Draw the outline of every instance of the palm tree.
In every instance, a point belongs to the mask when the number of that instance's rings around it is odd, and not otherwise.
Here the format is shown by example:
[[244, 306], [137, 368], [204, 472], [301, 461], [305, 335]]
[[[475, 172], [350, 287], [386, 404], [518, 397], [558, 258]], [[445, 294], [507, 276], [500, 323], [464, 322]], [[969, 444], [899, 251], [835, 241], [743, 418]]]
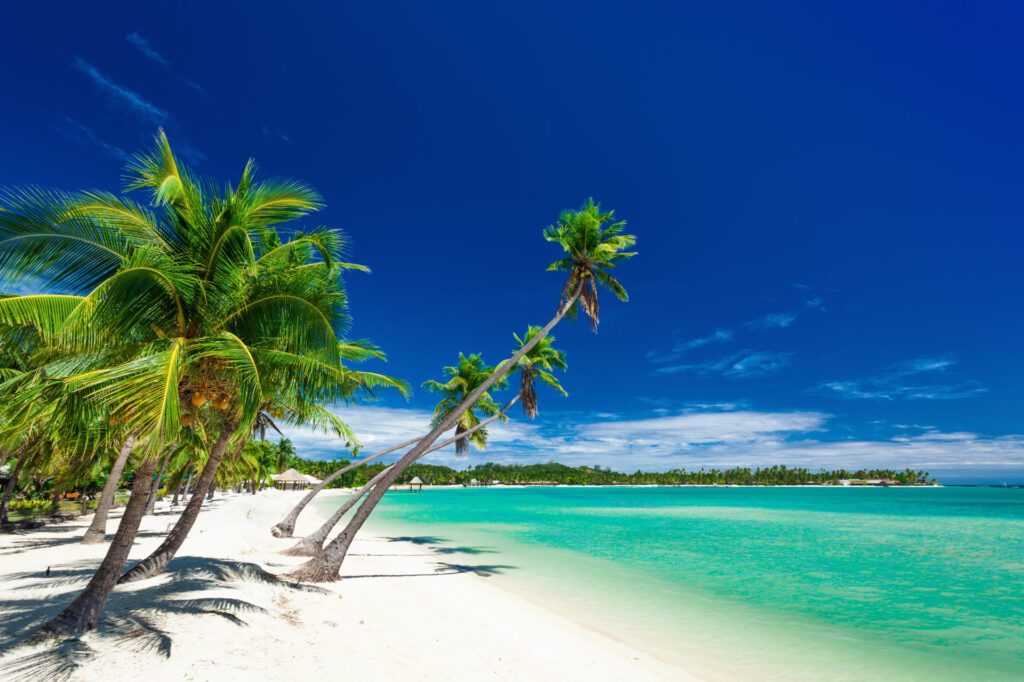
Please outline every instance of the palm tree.
[[[556, 369], [565, 371], [567, 367], [565, 353], [554, 348], [553, 344], [556, 339], [552, 336], [547, 336], [536, 343], [530, 351], [519, 360], [518, 366], [521, 376], [520, 396], [524, 413], [532, 420], [539, 414], [535, 386], [536, 379], [540, 380], [566, 397], [569, 395], [551, 372]], [[513, 335], [521, 349], [541, 332], [540, 327], [530, 326], [522, 339], [517, 335]]]
[[100, 495], [91, 523], [82, 539], [84, 544], [96, 544], [104, 541], [106, 536], [106, 528], [109, 511], [112, 508], [117, 488], [126, 464], [133, 451], [137, 437], [136, 433], [129, 433], [125, 438], [112, 465], [111, 469]]
[[[350, 509], [383, 478], [389, 469], [386, 468], [372, 478], [352, 495], [313, 533], [305, 537], [297, 544], [281, 553], [294, 556], [318, 556], [322, 551], [322, 546], [330, 532]], [[448, 439], [440, 444], [434, 445], [424, 452], [423, 456], [442, 449], [453, 443], [457, 446], [464, 441], [472, 439], [475, 434], [485, 430], [486, 426], [497, 419], [504, 418], [507, 412], [519, 399], [520, 395], [516, 394], [512, 399], [490, 417], [480, 421], [460, 434]], [[393, 448], [372, 456], [376, 458], [392, 452]], [[364, 465], [370, 458], [359, 462]]]
[[622, 302], [629, 301], [625, 288], [607, 271], [617, 266], [618, 262], [636, 255], [637, 253], [623, 250], [635, 245], [635, 236], [623, 234], [626, 221], [614, 222], [614, 211], [602, 212], [599, 205], [589, 198], [579, 210], [566, 210], [561, 213], [556, 224], [544, 229], [544, 236], [547, 241], [559, 244], [568, 256], [549, 265], [548, 271], [561, 271], [569, 273], [562, 290], [561, 302], [564, 306], [572, 298], [569, 315], [575, 316], [577, 297], [591, 323], [592, 330], [596, 332], [599, 321], [598, 283], [608, 289]]
[[[532, 411], [526, 411], [531, 420], [537, 415], [537, 400], [533, 381], [538, 377], [564, 396], [569, 395], [550, 371], [555, 369], [566, 370], [565, 352], [553, 348], [554, 337], [548, 336], [531, 347], [517, 365], [521, 373], [520, 390], [496, 412], [484, 420], [476, 420], [475, 424], [454, 437], [431, 447], [423, 453], [422, 457], [455, 443], [457, 448], [460, 443], [472, 441], [475, 434], [482, 432], [486, 434], [486, 426], [497, 419], [507, 420], [507, 413], [516, 402], [528, 396], [532, 403]], [[319, 556], [328, 535], [341, 519], [385, 474], [386, 468], [352, 495], [313, 533], [305, 537], [297, 544], [281, 553], [296, 556]], [[460, 368], [445, 367], [443, 371], [450, 376], [461, 375], [471, 380], [475, 379], [476, 373], [467, 368], [460, 371], [465, 357], [460, 353]], [[524, 347], [539, 332], [539, 328], [530, 326], [523, 339], [513, 334], [520, 348]], [[371, 460], [394, 451], [407, 444], [386, 450], [362, 460], [359, 464], [364, 464]], [[347, 469], [355, 468], [353, 463]], [[445, 385], [433, 382], [441, 387]]]
[[[326, 477], [303, 497], [281, 521], [270, 529], [274, 537], [291, 537], [297, 520], [304, 508], [327, 486], [344, 474], [368, 462], [412, 444], [416, 440], [412, 440], [371, 456], [363, 460], [346, 464]], [[352, 375], [357, 376], [359, 387], [371, 397], [373, 389], [383, 387], [398, 390], [407, 400], [413, 392], [406, 382], [375, 373], [359, 372]], [[367, 340], [343, 341], [340, 347], [341, 356], [346, 360], [359, 361], [370, 359], [386, 360], [386, 355], [377, 347]], [[279, 472], [287, 468], [287, 453], [295, 454], [290, 441], [282, 440], [278, 452], [280, 456], [275, 468]]]
[[386, 492], [411, 464], [424, 454], [441, 434], [457, 424], [462, 415], [489, 389], [499, 381], [557, 325], [564, 316], [575, 310], [584, 289], [591, 288], [583, 308], [596, 332], [598, 309], [595, 282], [610, 289], [621, 300], [628, 300], [628, 295], [620, 283], [605, 271], [616, 266], [618, 261], [637, 254], [622, 250], [635, 244], [635, 236], [623, 234], [624, 222], [620, 221], [605, 227], [614, 217], [612, 212], [601, 213], [599, 206], [589, 199], [579, 211], [566, 210], [559, 216], [558, 225], [545, 228], [544, 235], [548, 241], [558, 243], [569, 256], [550, 265], [549, 270], [566, 270], [570, 273], [562, 289], [559, 307], [554, 317], [508, 359], [499, 365], [491, 374], [440, 420], [428, 434], [395, 463], [367, 495], [343, 532], [324, 548], [324, 552], [289, 574], [291, 578], [302, 581], [325, 582], [339, 580], [340, 568], [355, 536]]
[[[84, 593], [43, 629], [51, 636], [74, 636], [93, 626], [123, 566], [143, 512], [156, 457], [191, 431], [208, 454], [193, 497], [204, 494], [226, 452], [246, 438], [267, 398], [302, 396], [289, 415], [297, 421], [318, 417], [314, 406], [344, 400], [355, 386], [341, 360], [338, 344], [347, 321], [343, 271], [366, 268], [343, 261], [344, 238], [337, 230], [317, 229], [281, 238], [276, 227], [314, 212], [322, 205], [319, 195], [301, 183], [281, 180], [257, 181], [254, 163], [248, 162], [237, 184], [223, 191], [196, 177], [178, 163], [162, 130], [151, 153], [138, 155], [128, 168], [128, 189], [148, 192], [149, 206], [104, 192], [62, 193], [33, 189], [6, 191], [0, 211], [0, 276], [13, 281], [32, 281], [49, 293], [0, 299], [0, 323], [33, 326], [64, 358], [45, 367], [75, 399], [104, 411], [123, 433], [136, 435], [133, 445], [141, 459], [132, 495], [110, 549]], [[336, 417], [330, 428], [352, 442], [356, 439]], [[179, 523], [186, 534], [195, 518], [188, 508]], [[19, 404], [30, 398], [12, 396]]]
[[[458, 365], [443, 367], [443, 373], [449, 379], [443, 383], [433, 380], [425, 381], [423, 386], [432, 392], [442, 394], [442, 398], [435, 407], [433, 419], [431, 425], [436, 427], [469, 395], [486, 381], [496, 369], [486, 364], [479, 354], [465, 355], [460, 352]], [[471, 437], [459, 438], [481, 422], [477, 410], [487, 415], [498, 415], [501, 408], [492, 398], [489, 392], [485, 389], [474, 403], [462, 412], [456, 422], [456, 454], [463, 456], [467, 455], [470, 442], [480, 449], [485, 449], [487, 441], [487, 429], [475, 429]], [[491, 384], [494, 389], [499, 390], [507, 386], [507, 379], [502, 377]]]

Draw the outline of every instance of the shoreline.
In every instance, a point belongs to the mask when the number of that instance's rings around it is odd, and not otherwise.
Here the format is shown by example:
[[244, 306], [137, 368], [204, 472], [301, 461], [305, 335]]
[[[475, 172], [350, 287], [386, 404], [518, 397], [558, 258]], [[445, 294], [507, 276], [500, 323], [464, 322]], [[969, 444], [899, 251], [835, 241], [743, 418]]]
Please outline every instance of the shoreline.
[[[484, 564], [476, 557], [447, 549], [440, 553], [418, 542], [361, 532], [343, 569], [345, 580], [325, 585], [293, 586], [272, 578], [304, 560], [277, 554], [296, 540], [272, 538], [268, 530], [305, 492], [268, 490], [256, 495], [219, 494], [201, 514], [192, 534], [164, 576], [116, 589], [107, 612], [122, 625], [83, 637], [88, 653], [69, 679], [138, 680], [140, 675], [153, 679], [209, 679], [214, 665], [217, 679], [286, 679], [345, 674], [377, 679], [478, 680], [486, 677], [514, 680], [697, 680], [689, 672], [484, 579], [504, 569]], [[4, 616], [0, 621], [0, 651], [55, 613], [82, 587], [107, 547], [77, 543], [90, 517], [84, 516], [71, 522], [13, 535], [0, 535], [0, 598]], [[155, 515], [146, 517], [130, 559], [137, 560], [153, 549], [178, 516], [163, 503]], [[300, 520], [296, 535], [314, 529], [325, 515], [312, 505]], [[346, 494], [340, 489], [323, 492], [325, 498]], [[112, 532], [120, 515], [112, 515], [108, 530]], [[0, 665], [11, 665], [11, 654], [0, 659]]]

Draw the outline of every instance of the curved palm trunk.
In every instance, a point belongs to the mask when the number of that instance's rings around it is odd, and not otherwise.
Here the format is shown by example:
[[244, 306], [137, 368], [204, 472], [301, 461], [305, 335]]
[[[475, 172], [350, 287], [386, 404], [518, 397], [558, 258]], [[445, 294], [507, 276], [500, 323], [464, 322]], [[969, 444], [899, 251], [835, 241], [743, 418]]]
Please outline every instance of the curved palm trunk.
[[289, 574], [289, 578], [299, 581], [326, 582], [340, 580], [340, 568], [355, 536], [389, 488], [411, 464], [423, 455], [440, 435], [453, 426], [461, 417], [480, 397], [487, 390], [517, 364], [519, 360], [552, 330], [564, 316], [579, 296], [578, 291], [560, 307], [554, 318], [547, 323], [534, 338], [525, 344], [508, 360], [499, 365], [492, 374], [451, 412], [429, 433], [397, 462], [368, 494], [343, 532], [326, 547], [322, 555], [315, 557]]
[[174, 451], [168, 451], [161, 464], [158, 473], [153, 481], [148, 499], [147, 498], [146, 514], [149, 515], [154, 513], [156, 503], [161, 481], [164, 475], [166, 468]]
[[194, 475], [194, 470], [191, 466], [189, 472], [184, 488], [183, 495], [188, 496], [192, 493], [188, 492], [192, 489], [192, 482]]
[[181, 515], [169, 534], [156, 550], [129, 570], [118, 580], [118, 584], [131, 582], [151, 577], [162, 572], [181, 546], [194, 524], [199, 514], [207, 489], [212, 487], [215, 475], [226, 452], [231, 435], [235, 432], [236, 425], [232, 423], [225, 426], [211, 451], [206, 464], [196, 484], [196, 488]]
[[16, 461], [7, 484], [0, 499], [0, 524], [4, 524], [8, 523], [9, 505], [13, 495], [21, 469], [27, 457], [26, 453], [23, 451]]
[[344, 474], [381, 457], [394, 452], [417, 442], [422, 437], [417, 437], [403, 443], [373, 454], [361, 460], [350, 463], [332, 473], [308, 493], [288, 514], [282, 521], [272, 527], [271, 532], [276, 537], [283, 538], [292, 537], [295, 525], [300, 514], [316, 495], [320, 493], [325, 487]]
[[[375, 476], [365, 485], [360, 488], [320, 527], [312, 534], [302, 539], [301, 543], [281, 553], [293, 556], [316, 556], [324, 552], [324, 543], [331, 531], [338, 523], [348, 510], [378, 482], [391, 467], [389, 467]], [[420, 457], [424, 457], [452, 444], [457, 441], [463, 441], [491, 422], [501, 418], [520, 399], [517, 392], [496, 415], [488, 417], [472, 428], [462, 432], [458, 435], [432, 447]]]
[[171, 505], [173, 507], [177, 506], [179, 502], [179, 498], [182, 490], [182, 484], [185, 477], [186, 470], [190, 468], [191, 464], [187, 463], [181, 469], [174, 474], [173, 483], [172, 482], [174, 492]]
[[106, 602], [126, 561], [144, 514], [151, 476], [156, 467], [155, 460], [147, 460], [141, 464], [134, 481], [131, 496], [106, 555], [85, 589], [71, 604], [42, 628], [38, 636], [42, 638], [57, 638], [64, 639], [77, 637], [95, 626]]
[[[352, 506], [378, 482], [389, 469], [385, 469], [372, 479], [352, 496], [316, 531], [291, 548], [282, 552], [282, 554], [297, 556], [316, 556], [322, 552], [324, 542], [331, 531]], [[477, 431], [503, 416], [520, 398], [518, 393], [496, 414], [482, 421], [477, 425], [458, 435], [428, 449], [422, 456], [432, 453], [456, 442], [463, 441]]]
[[[107, 519], [114, 500], [117, 488], [127, 460], [133, 449], [137, 435], [133, 433], [128, 435], [119, 452], [101, 494], [91, 523], [82, 540], [83, 544], [95, 544], [105, 541]], [[156, 467], [154, 462], [151, 469]]]
[[384, 477], [388, 469], [384, 469], [348, 498], [331, 517], [326, 520], [317, 531], [304, 538], [299, 543], [287, 550], [280, 553], [293, 556], [317, 556], [322, 550], [323, 544], [330, 532], [351, 508]]

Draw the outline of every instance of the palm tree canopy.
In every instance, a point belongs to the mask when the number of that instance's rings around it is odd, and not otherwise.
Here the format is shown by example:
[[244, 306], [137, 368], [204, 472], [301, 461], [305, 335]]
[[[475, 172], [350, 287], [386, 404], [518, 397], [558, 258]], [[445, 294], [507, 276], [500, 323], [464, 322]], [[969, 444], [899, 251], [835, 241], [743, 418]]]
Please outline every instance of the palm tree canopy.
[[[465, 355], [460, 352], [458, 365], [444, 367], [442, 371], [448, 380], [442, 383], [434, 380], [425, 381], [423, 386], [433, 393], [441, 394], [442, 398], [435, 407], [433, 425], [437, 425], [468, 396], [489, 378], [496, 368], [486, 364], [480, 354]], [[461, 415], [456, 428], [456, 435], [471, 429], [481, 423], [477, 411], [486, 415], [497, 415], [501, 407], [493, 399], [489, 391], [485, 391], [475, 403]], [[464, 456], [468, 451], [467, 439], [479, 449], [485, 448], [487, 441], [487, 428], [481, 428], [465, 439], [456, 440], [456, 453]], [[494, 384], [494, 388], [501, 389], [507, 386], [507, 379], [503, 378]]]
[[635, 235], [624, 234], [625, 221], [614, 222], [614, 211], [602, 212], [599, 204], [589, 198], [579, 210], [567, 209], [560, 214], [557, 223], [544, 229], [544, 236], [547, 241], [560, 244], [567, 256], [549, 265], [548, 271], [563, 271], [569, 273], [562, 290], [560, 306], [573, 301], [570, 314], [575, 316], [578, 305], [582, 305], [583, 311], [591, 321], [592, 329], [596, 332], [599, 319], [599, 311], [597, 289], [598, 284], [608, 289], [621, 301], [628, 301], [628, 292], [608, 271], [615, 268], [619, 261], [635, 256], [638, 252], [625, 250], [636, 244]]
[[[542, 338], [519, 360], [518, 365], [521, 375], [520, 398], [524, 412], [531, 420], [539, 414], [535, 383], [537, 378], [564, 396], [569, 395], [552, 372], [556, 370], [567, 371], [566, 355], [563, 351], [554, 348], [555, 337], [549, 335]], [[525, 346], [541, 332], [540, 326], [529, 326], [525, 335], [521, 339], [517, 334], [513, 334], [519, 348]]]
[[[223, 187], [197, 177], [177, 161], [162, 130], [151, 153], [137, 155], [127, 168], [127, 188], [146, 194], [143, 202], [100, 191], [69, 193], [28, 188], [0, 193], [0, 279], [28, 284], [47, 293], [0, 298], [0, 324], [32, 327], [59, 356], [40, 367], [45, 376], [103, 413], [96, 422], [122, 432], [137, 432], [153, 454], [191, 429], [205, 443], [224, 427], [245, 438], [263, 410], [272, 410], [288, 423], [308, 423], [330, 430], [351, 443], [356, 438], [344, 423], [321, 405], [348, 401], [386, 387], [409, 393], [408, 385], [382, 374], [355, 372], [344, 363], [383, 355], [368, 342], [342, 340], [349, 319], [342, 273], [367, 268], [346, 261], [346, 237], [336, 229], [293, 230], [288, 223], [310, 215], [322, 206], [321, 196], [304, 184], [289, 180], [258, 180], [254, 162], [247, 163], [236, 185]], [[18, 403], [25, 404], [33, 395], [21, 391]]]

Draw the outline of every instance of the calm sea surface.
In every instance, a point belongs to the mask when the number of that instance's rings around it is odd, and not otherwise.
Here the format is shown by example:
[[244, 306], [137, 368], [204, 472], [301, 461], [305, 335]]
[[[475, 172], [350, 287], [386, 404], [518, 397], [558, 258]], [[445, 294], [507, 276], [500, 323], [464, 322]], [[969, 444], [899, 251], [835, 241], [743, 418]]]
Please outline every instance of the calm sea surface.
[[495, 582], [574, 619], [670, 660], [687, 661], [693, 672], [714, 679], [843, 680], [1024, 680], [1024, 490], [969, 488], [912, 489], [748, 488], [496, 488], [389, 492], [370, 524], [374, 531], [415, 538], [441, 562], [474, 568]]

